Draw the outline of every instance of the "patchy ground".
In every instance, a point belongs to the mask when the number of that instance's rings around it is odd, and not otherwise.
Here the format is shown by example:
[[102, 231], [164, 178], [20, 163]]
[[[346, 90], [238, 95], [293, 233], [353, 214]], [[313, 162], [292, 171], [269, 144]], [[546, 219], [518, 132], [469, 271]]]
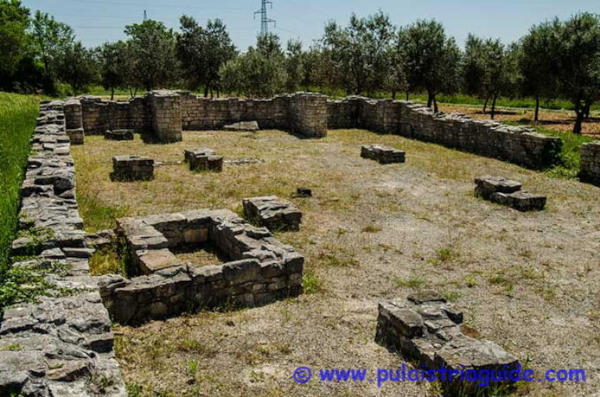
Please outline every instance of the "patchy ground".
[[[539, 118], [538, 122], [534, 124], [534, 109], [516, 108], [500, 108], [498, 112], [495, 116], [495, 120], [502, 121], [517, 122], [521, 124], [525, 124], [534, 125], [542, 128], [559, 132], [572, 132], [575, 121], [575, 115], [573, 111], [540, 109]], [[489, 110], [485, 115], [482, 111], [482, 106], [474, 106], [447, 104], [440, 104], [440, 111], [449, 113], [452, 112], [464, 113], [474, 118], [486, 119], [490, 118]], [[593, 112], [590, 118], [584, 121], [582, 128], [583, 134], [594, 138], [600, 138], [600, 114]]]
[[[378, 300], [405, 295], [421, 288], [436, 288], [463, 310], [470, 334], [497, 342], [541, 375], [546, 369], [583, 368], [589, 372], [587, 385], [536, 383], [519, 386], [515, 393], [539, 396], [590, 396], [600, 388], [600, 224], [599, 188], [569, 180], [556, 179], [509, 164], [403, 138], [357, 130], [339, 130], [320, 140], [302, 140], [281, 131], [264, 131], [254, 134], [227, 132], [185, 132], [183, 142], [169, 145], [145, 145], [139, 137], [129, 142], [106, 141], [101, 137], [86, 137], [86, 145], [73, 147], [77, 172], [79, 208], [89, 231], [113, 226], [113, 217], [144, 215], [198, 208], [228, 208], [240, 213], [242, 197], [273, 194], [288, 198], [298, 186], [311, 187], [314, 198], [292, 200], [305, 214], [301, 231], [276, 234], [306, 256], [305, 295], [260, 308], [191, 315], [134, 328], [117, 326], [117, 355], [132, 395], [149, 396], [306, 396], [310, 395], [353, 396], [439, 396], [439, 385], [404, 383], [384, 385], [380, 390], [372, 383], [322, 383], [314, 379], [303, 385], [296, 385], [291, 376], [295, 367], [328, 368], [367, 368], [374, 374], [377, 368], [397, 368], [403, 363], [401, 357], [374, 343]], [[473, 197], [473, 177], [484, 174], [502, 175], [523, 182], [523, 188], [549, 196], [546, 211], [523, 214]], [[128, 183], [110, 182], [111, 156], [119, 154], [143, 154], [165, 163], [155, 170], [155, 181]], [[181, 163], [184, 148], [210, 147], [227, 159], [258, 158], [266, 162], [236, 166], [226, 163], [222, 173], [192, 173]], [[360, 144], [381, 143], [407, 151], [407, 163], [384, 166], [360, 157]]]

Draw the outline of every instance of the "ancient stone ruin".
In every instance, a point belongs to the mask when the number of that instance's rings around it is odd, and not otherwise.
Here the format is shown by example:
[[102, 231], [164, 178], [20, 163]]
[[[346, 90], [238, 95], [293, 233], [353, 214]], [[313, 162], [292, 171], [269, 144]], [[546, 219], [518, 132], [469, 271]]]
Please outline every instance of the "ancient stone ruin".
[[247, 132], [255, 132], [259, 130], [259, 125], [257, 121], [243, 121], [239, 122], [226, 125], [222, 128], [226, 131]]
[[133, 140], [134, 138], [134, 131], [130, 129], [119, 129], [117, 130], [107, 130], [104, 134], [105, 139], [110, 140], [124, 141], [125, 140]]
[[463, 313], [457, 310], [435, 291], [427, 290], [409, 296], [407, 301], [399, 299], [379, 303], [376, 336], [377, 342], [399, 353], [406, 359], [415, 363], [417, 368], [438, 369], [443, 367], [449, 370], [477, 369], [496, 370], [514, 370], [519, 364], [517, 359], [493, 342], [477, 340], [463, 334], [460, 325], [463, 321]]
[[[117, 234], [126, 241], [126, 251], [130, 253], [129, 260], [131, 272], [147, 275], [128, 279], [117, 276], [104, 277], [100, 292], [113, 320], [123, 324], [138, 324], [145, 321], [179, 314], [194, 308], [210, 308], [228, 304], [248, 306], [260, 306], [288, 296], [296, 296], [302, 292], [302, 275], [304, 258], [291, 247], [281, 243], [266, 229], [249, 225], [231, 211], [223, 210], [197, 210], [180, 213], [150, 216], [145, 218], [125, 218], [118, 221]], [[182, 248], [202, 249], [211, 246], [226, 262], [203, 266], [178, 259], [174, 252]]]
[[152, 180], [154, 176], [154, 160], [146, 156], [130, 155], [113, 156], [113, 172], [111, 175], [112, 180], [123, 181]]
[[85, 134], [104, 134], [107, 130], [130, 129], [149, 132], [160, 142], [172, 142], [181, 140], [181, 130], [217, 130], [235, 124], [235, 128], [246, 128], [255, 122], [263, 129], [279, 129], [292, 132], [303, 137], [317, 138], [326, 136], [327, 129], [352, 128], [364, 128], [375, 132], [396, 134], [511, 162], [535, 169], [542, 169], [559, 163], [562, 142], [559, 138], [543, 135], [530, 128], [510, 126], [487, 120], [476, 120], [461, 114], [434, 113], [427, 107], [406, 101], [376, 100], [354, 96], [339, 100], [328, 100], [325, 96], [314, 93], [299, 93], [277, 96], [271, 99], [244, 99], [234, 98], [212, 99], [199, 97], [183, 91], [155, 91], [127, 102], [105, 101], [91, 97], [71, 98], [65, 111], [69, 130], [83, 128]]
[[190, 170], [195, 171], [210, 171], [221, 172], [223, 168], [223, 157], [217, 155], [212, 149], [204, 148], [202, 149], [186, 149], [184, 152], [184, 159], [189, 165]]
[[600, 142], [596, 141], [594, 142], [585, 143], [581, 146], [580, 171], [580, 178], [582, 181], [591, 183], [600, 186]]
[[475, 195], [498, 204], [509, 206], [520, 211], [544, 210], [546, 202], [546, 197], [544, 196], [521, 191], [522, 184], [518, 182], [500, 177], [486, 176], [475, 178]]
[[258, 224], [267, 228], [272, 231], [278, 231], [299, 230], [302, 219], [302, 212], [291, 203], [280, 199], [276, 196], [266, 196], [262, 197], [247, 198], [243, 199], [244, 216], [248, 219]]
[[70, 396], [74, 397], [97, 396], [123, 397], [127, 395], [113, 351], [113, 335], [111, 331], [111, 320], [98, 292], [96, 280], [89, 276], [88, 259], [94, 251], [86, 246], [83, 222], [79, 215], [75, 194], [75, 175], [63, 113], [64, 104], [61, 100], [41, 103], [39, 124], [32, 137], [32, 153], [29, 157], [25, 178], [21, 189], [22, 203], [19, 228], [27, 237], [17, 239], [13, 244], [13, 254], [18, 255], [33, 255], [34, 259], [14, 263], [13, 267], [25, 267], [35, 269], [54, 269], [46, 277], [46, 281], [55, 287], [50, 296], [41, 298], [38, 303], [19, 304], [6, 309], [0, 327], [0, 395], [45, 396]]
[[363, 145], [361, 148], [361, 157], [377, 161], [381, 164], [404, 163], [405, 161], [405, 152], [400, 150], [381, 145]]

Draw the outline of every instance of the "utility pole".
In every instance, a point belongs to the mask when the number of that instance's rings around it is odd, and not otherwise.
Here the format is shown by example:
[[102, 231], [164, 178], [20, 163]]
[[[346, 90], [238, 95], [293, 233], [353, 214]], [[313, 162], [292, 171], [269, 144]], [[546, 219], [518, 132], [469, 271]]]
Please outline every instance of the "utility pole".
[[147, 19], [147, 12], [148, 11], [144, 10], [144, 15], [143, 20], [146, 21]]
[[260, 14], [261, 20], [261, 35], [265, 35], [268, 34], [268, 28], [271, 23], [276, 27], [276, 21], [268, 18], [267, 11], [267, 6], [268, 4], [272, 10], [272, 2], [269, 0], [261, 0], [261, 9], [254, 12], [254, 18], [258, 14]]

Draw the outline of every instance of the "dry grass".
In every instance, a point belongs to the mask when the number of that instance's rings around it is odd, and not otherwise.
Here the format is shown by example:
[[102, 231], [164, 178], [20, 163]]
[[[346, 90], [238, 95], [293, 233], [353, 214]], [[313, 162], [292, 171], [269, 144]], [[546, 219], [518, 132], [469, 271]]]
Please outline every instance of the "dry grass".
[[[587, 385], [537, 383], [526, 386], [529, 395], [548, 396], [589, 395], [597, 389], [600, 363], [599, 258], [600, 239], [598, 189], [575, 181], [555, 179], [513, 165], [391, 135], [379, 135], [359, 130], [339, 130], [320, 140], [303, 140], [279, 131], [262, 131], [254, 135], [222, 132], [186, 132], [182, 143], [167, 145], [146, 145], [138, 138], [131, 142], [110, 142], [98, 137], [87, 137], [85, 146], [73, 148], [78, 178], [78, 195], [87, 229], [110, 226], [114, 214], [143, 215], [197, 208], [228, 208], [239, 212], [242, 197], [273, 194], [288, 198], [298, 185], [312, 188], [314, 198], [292, 200], [305, 214], [301, 231], [276, 234], [306, 256], [305, 283], [311, 293], [256, 309], [185, 316], [136, 328], [118, 327], [117, 355], [131, 389], [144, 396], [192, 396], [235, 395], [239, 396], [374, 395], [434, 396], [438, 393], [435, 385], [406, 383], [385, 385], [381, 390], [371, 383], [294, 384], [291, 376], [294, 368], [304, 365], [314, 368], [398, 368], [403, 359], [374, 343], [378, 300], [405, 295], [420, 288], [436, 288], [463, 310], [470, 332], [499, 343], [539, 373], [549, 368], [587, 368]], [[184, 148], [209, 147], [228, 158], [264, 158], [264, 163], [241, 166], [226, 165], [222, 174], [189, 172], [185, 165], [158, 166], [154, 182], [119, 183], [109, 181], [113, 154], [145, 154], [163, 162], [181, 161]], [[527, 189], [549, 195], [548, 209], [539, 213], [520, 213], [473, 197], [473, 177], [483, 174], [497, 174], [521, 181]], [[407, 163], [385, 166], [359, 157], [360, 144], [381, 143], [406, 150]]]

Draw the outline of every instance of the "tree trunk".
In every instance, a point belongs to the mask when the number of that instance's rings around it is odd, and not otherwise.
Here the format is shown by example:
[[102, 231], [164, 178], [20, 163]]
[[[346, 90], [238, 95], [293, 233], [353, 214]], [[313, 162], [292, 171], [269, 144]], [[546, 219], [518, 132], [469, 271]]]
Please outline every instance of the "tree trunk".
[[576, 134], [580, 135], [582, 131], [582, 126], [584, 115], [584, 110], [578, 106], [577, 105], [575, 110], [576, 114], [576, 119], [573, 131], [574, 134]]
[[111, 88], [111, 101], [114, 100], [114, 92], [115, 92], [114, 88], [115, 87]]
[[395, 100], [396, 98], [396, 91], [394, 90], [392, 90], [392, 99]]
[[539, 121], [539, 95], [536, 95], [535, 100], [535, 110], [534, 121], [537, 122]]
[[431, 93], [428, 92], [428, 94], [427, 107], [431, 108], [433, 102], [433, 98], [431, 94]]
[[434, 112], [437, 113], [439, 112], [437, 101], [435, 96], [434, 94], [433, 100], [434, 108]]
[[204, 97], [206, 98], [208, 95], [208, 85], [205, 85], [204, 90]]
[[497, 97], [498, 96], [494, 95], [492, 101], [491, 115], [491, 119], [493, 120], [495, 115], [495, 109]]
[[217, 98], [220, 98], [220, 89], [218, 88], [216, 89], [217, 93]]
[[483, 112], [484, 115], [486, 112], [487, 107], [489, 99], [490, 98], [486, 96], [484, 103], [482, 112]]
[[214, 96], [212, 86], [210, 89], [210, 96], [212, 100]]
[[589, 119], [590, 114], [591, 104], [590, 102], [586, 102], [583, 109], [583, 118], [585, 119]]

